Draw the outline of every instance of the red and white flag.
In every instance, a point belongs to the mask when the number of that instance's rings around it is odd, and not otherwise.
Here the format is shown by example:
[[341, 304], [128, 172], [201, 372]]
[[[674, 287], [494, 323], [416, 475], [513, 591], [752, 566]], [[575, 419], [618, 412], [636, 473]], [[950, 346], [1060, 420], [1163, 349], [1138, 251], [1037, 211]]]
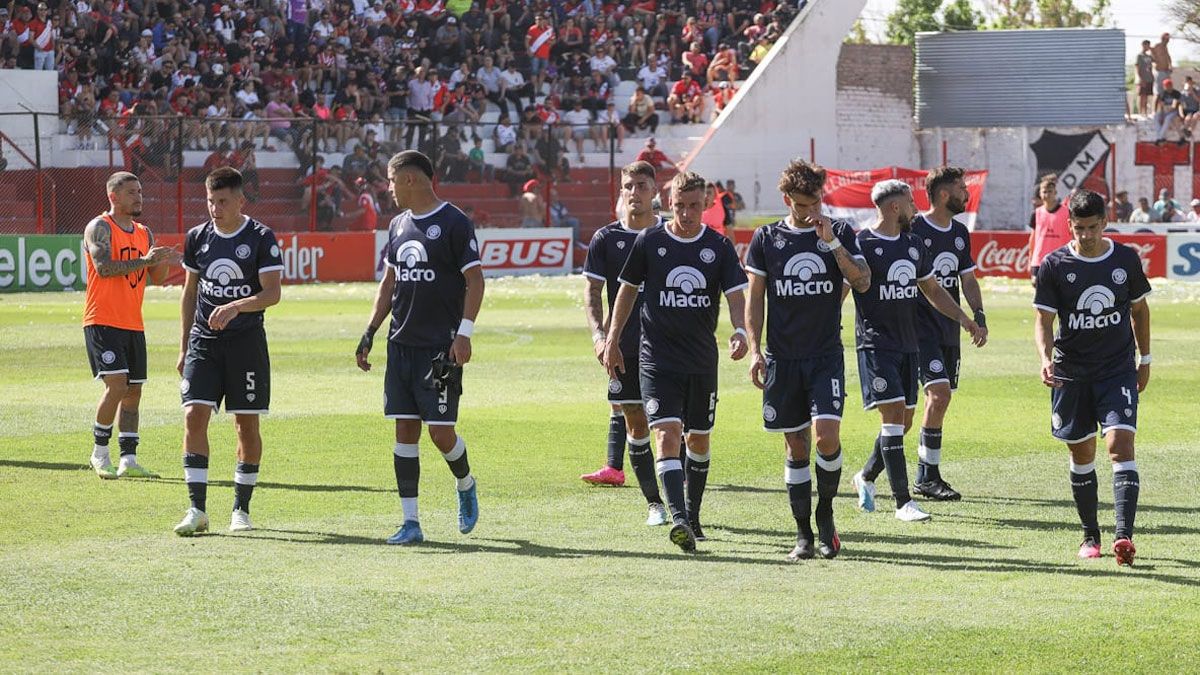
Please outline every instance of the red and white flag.
[[[918, 210], [924, 211], [930, 208], [926, 187], [928, 171], [894, 167], [858, 171], [848, 171], [828, 169], [823, 199], [824, 211], [832, 218], [848, 220], [858, 229], [869, 226], [875, 218], [876, 209], [870, 197], [873, 186], [883, 180], [898, 179], [912, 186], [914, 199]], [[969, 195], [966, 211], [956, 218], [973, 230], [987, 175], [987, 170], [967, 171], [964, 177]]]

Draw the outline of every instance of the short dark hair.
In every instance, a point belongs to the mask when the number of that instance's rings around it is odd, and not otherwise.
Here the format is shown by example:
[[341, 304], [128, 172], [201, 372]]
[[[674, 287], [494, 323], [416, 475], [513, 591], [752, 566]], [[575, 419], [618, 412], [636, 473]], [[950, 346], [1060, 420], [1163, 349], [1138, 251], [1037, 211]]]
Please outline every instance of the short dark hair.
[[126, 183], [134, 181], [139, 181], [139, 179], [135, 174], [124, 171], [119, 171], [112, 174], [108, 179], [106, 185], [106, 193], [110, 194], [114, 193], [122, 187]]
[[1106, 209], [1105, 199], [1099, 194], [1093, 191], [1081, 188], [1072, 193], [1069, 200], [1070, 217], [1074, 219], [1079, 219], [1106, 215]]
[[402, 169], [409, 167], [417, 168], [428, 178], [432, 180], [434, 173], [434, 168], [431, 160], [424, 153], [414, 150], [407, 150], [394, 154], [388, 162], [388, 170], [394, 175]]
[[647, 177], [653, 182], [656, 178], [656, 172], [653, 166], [648, 162], [639, 160], [631, 163], [622, 168], [622, 175], [631, 177], [636, 176], [642, 176]]
[[209, 173], [205, 180], [205, 184], [208, 191], [213, 192], [226, 188], [240, 191], [243, 186], [243, 179], [242, 175], [238, 170], [228, 166], [224, 166], [216, 169]]
[[777, 188], [785, 195], [800, 194], [811, 196], [816, 196], [822, 191], [826, 181], [827, 173], [825, 168], [798, 158], [792, 160], [781, 174]]
[[965, 176], [965, 170], [959, 167], [943, 166], [939, 166], [928, 173], [926, 186], [927, 192], [931, 207], [936, 199], [936, 194], [940, 190], [948, 187]]
[[1039, 188], [1047, 184], [1051, 184], [1056, 185], [1058, 181], [1058, 175], [1054, 173], [1049, 173], [1044, 175], [1039, 179], [1038, 184]]

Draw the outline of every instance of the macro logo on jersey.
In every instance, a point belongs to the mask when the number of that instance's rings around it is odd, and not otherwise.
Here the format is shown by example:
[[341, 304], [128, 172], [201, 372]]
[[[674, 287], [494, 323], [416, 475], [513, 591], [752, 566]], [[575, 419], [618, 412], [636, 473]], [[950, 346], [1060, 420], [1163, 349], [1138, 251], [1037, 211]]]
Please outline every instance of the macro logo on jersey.
[[253, 294], [250, 284], [244, 283], [245, 277], [240, 266], [229, 258], [220, 258], [209, 264], [199, 282], [200, 291], [205, 295], [235, 299], [248, 297]]
[[1095, 285], [1086, 289], [1080, 296], [1077, 302], [1076, 311], [1069, 314], [1068, 319], [1068, 326], [1072, 329], [1100, 329], [1115, 325], [1120, 322], [1121, 316], [1119, 312], [1115, 311], [1116, 299], [1114, 293], [1108, 288], [1102, 285]]
[[428, 254], [423, 244], [415, 240], [410, 240], [403, 243], [397, 248], [395, 257], [397, 265], [396, 272], [398, 281], [431, 282], [436, 279], [436, 272], [432, 269], [417, 266], [428, 262]]
[[958, 257], [954, 254], [950, 252], [942, 252], [935, 257], [932, 264], [932, 268], [939, 284], [946, 289], [954, 289], [958, 284], [958, 277], [956, 273], [958, 265]]
[[813, 279], [819, 275], [826, 275], [828, 271], [825, 261], [819, 256], [810, 252], [801, 252], [792, 256], [783, 267], [783, 278], [775, 279], [776, 295], [783, 297], [793, 297], [826, 294], [833, 294], [835, 285], [831, 279]]
[[660, 305], [664, 307], [697, 308], [704, 308], [711, 307], [712, 302], [710, 297], [702, 293], [706, 288], [707, 284], [705, 276], [696, 268], [689, 266], [677, 266], [668, 273], [665, 283], [667, 288], [660, 291]]
[[912, 283], [917, 279], [917, 270], [915, 264], [908, 260], [897, 260], [892, 264], [887, 273], [885, 282], [879, 285], [880, 300], [912, 299], [918, 295], [918, 287]]

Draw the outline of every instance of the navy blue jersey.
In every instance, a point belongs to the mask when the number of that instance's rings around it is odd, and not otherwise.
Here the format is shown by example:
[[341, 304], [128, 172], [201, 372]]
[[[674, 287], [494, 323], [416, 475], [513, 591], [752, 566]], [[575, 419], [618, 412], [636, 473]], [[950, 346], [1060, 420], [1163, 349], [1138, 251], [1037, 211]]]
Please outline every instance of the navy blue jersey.
[[644, 367], [687, 374], [700, 374], [716, 372], [718, 352], [714, 334], [719, 315], [720, 295], [746, 288], [747, 279], [733, 245], [727, 238], [705, 227], [695, 237], [684, 240], [671, 233], [663, 223], [642, 231], [634, 241], [633, 248], [619, 277], [620, 283], [642, 288], [640, 364]]
[[450, 202], [445, 202], [429, 213], [417, 215], [407, 210], [391, 220], [384, 260], [395, 272], [395, 285], [392, 297], [392, 317], [389, 340], [405, 346], [441, 348], [452, 342], [463, 317], [466, 285], [465, 271], [481, 264], [472, 220]]
[[232, 234], [222, 234], [211, 220], [193, 228], [186, 234], [182, 264], [185, 269], [199, 275], [196, 309], [191, 334], [204, 338], [213, 338], [219, 335], [228, 335], [263, 325], [264, 311], [240, 312], [222, 331], [213, 331], [208, 324], [208, 317], [216, 307], [255, 295], [262, 291], [259, 275], [264, 272], [281, 271], [285, 268], [276, 238], [272, 229], [245, 215], [243, 225]]
[[1130, 306], [1150, 294], [1151, 287], [1144, 273], [1139, 255], [1129, 247], [1106, 239], [1110, 247], [1107, 252], [1095, 258], [1085, 258], [1074, 252], [1072, 243], [1048, 254], [1039, 267], [1034, 307], [1056, 313], [1058, 318], [1053, 354], [1057, 374], [1067, 379], [1079, 381], [1096, 381], [1135, 369], [1134, 355], [1135, 343], [1130, 316]]
[[[931, 261], [932, 268], [939, 285], [947, 291], [956, 303], [960, 303], [960, 275], [975, 270], [976, 265], [972, 256], [970, 234], [965, 225], [952, 219], [950, 226], [944, 229], [929, 221], [924, 215], [918, 214], [912, 222], [912, 231], [922, 242]], [[961, 329], [956, 321], [938, 312], [921, 293], [918, 299], [918, 331], [922, 340], [936, 341], [945, 346], [959, 346]]]
[[[794, 228], [782, 220], [766, 225], [755, 231], [746, 254], [746, 271], [766, 279], [766, 301], [767, 312], [766, 351], [777, 359], [801, 359], [841, 352], [841, 295], [844, 278], [830, 249], [817, 235], [814, 227]], [[852, 257], [862, 258], [857, 239], [851, 225], [842, 221], [834, 221], [834, 234]]]
[[871, 285], [864, 293], [853, 292], [857, 310], [856, 329], [856, 343], [859, 350], [875, 349], [912, 353], [919, 351], [916, 323], [918, 297], [921, 293], [917, 281], [930, 278], [933, 274], [931, 263], [920, 239], [911, 232], [903, 232], [892, 238], [879, 234], [875, 229], [864, 229], [857, 234], [861, 252], [871, 269]]
[[[632, 249], [635, 240], [640, 231], [628, 229], [617, 220], [597, 231], [590, 242], [586, 259], [583, 268], [583, 274], [589, 278], [604, 282], [608, 301], [608, 317], [611, 321], [611, 314], [620, 285], [618, 278]], [[638, 350], [640, 337], [640, 322], [637, 318], [640, 314], [642, 300], [639, 292], [630, 319], [626, 324], [620, 337], [620, 348], [625, 356], [631, 356]], [[656, 223], [661, 223], [661, 218]]]

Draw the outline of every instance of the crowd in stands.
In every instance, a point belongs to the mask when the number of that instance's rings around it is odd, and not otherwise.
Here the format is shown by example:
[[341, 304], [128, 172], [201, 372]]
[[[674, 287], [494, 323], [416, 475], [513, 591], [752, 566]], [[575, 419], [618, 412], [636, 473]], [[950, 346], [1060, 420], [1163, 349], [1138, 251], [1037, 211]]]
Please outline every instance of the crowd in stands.
[[[208, 0], [200, 2], [173, 0], [11, 0], [0, 8], [0, 64], [5, 68], [58, 69], [61, 126], [84, 150], [112, 137], [144, 164], [169, 170], [167, 158], [182, 149], [210, 152], [208, 164], [227, 163], [254, 172], [255, 152], [290, 148], [336, 213], [342, 201], [355, 198], [360, 179], [382, 188], [386, 158], [395, 151], [416, 147], [437, 157], [443, 181], [462, 181], [472, 172], [509, 183], [515, 195], [526, 181], [542, 175], [568, 181], [572, 160], [583, 161], [586, 148], [622, 150], [627, 135], [655, 133], [661, 122], [703, 122], [730, 102], [737, 85], [762, 58], [806, 1], [752, 0], [478, 0]], [[617, 102], [613, 92], [622, 80], [638, 82], [630, 100]], [[321, 153], [346, 153], [340, 166], [322, 167]], [[498, 162], [487, 158], [482, 139], [508, 158]], [[487, 112], [499, 113], [498, 123], [484, 123]]]
[[1120, 191], [1115, 196], [1116, 218], [1118, 222], [1140, 223], [1200, 223], [1200, 199], [1192, 199], [1188, 208], [1184, 208], [1177, 200], [1173, 199], [1168, 189], [1164, 188], [1159, 191], [1157, 200], [1153, 203], [1146, 197], [1140, 197], [1136, 207], [1130, 202], [1127, 191]]

